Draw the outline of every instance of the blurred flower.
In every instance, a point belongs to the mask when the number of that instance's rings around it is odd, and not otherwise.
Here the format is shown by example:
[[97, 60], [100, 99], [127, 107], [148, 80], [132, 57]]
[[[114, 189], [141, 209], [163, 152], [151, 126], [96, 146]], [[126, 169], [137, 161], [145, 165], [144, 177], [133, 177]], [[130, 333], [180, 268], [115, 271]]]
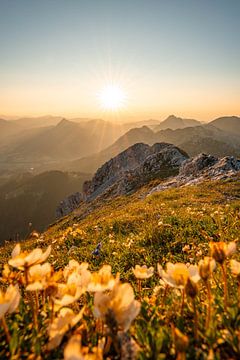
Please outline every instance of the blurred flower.
[[13, 286], [14, 285], [10, 285], [7, 289], [5, 293], [3, 293], [0, 289], [0, 319], [4, 317], [6, 313], [10, 313], [14, 312], [17, 308], [19, 304], [20, 298], [20, 294], [19, 289], [17, 285]]
[[117, 275], [116, 280], [114, 277], [111, 272], [111, 266], [109, 265], [103, 265], [103, 267], [97, 272], [91, 274], [91, 278], [87, 290], [91, 292], [101, 291], [110, 290], [114, 287], [115, 283], [119, 281], [119, 275]]
[[78, 286], [79, 286], [83, 288], [87, 288], [91, 278], [91, 273], [88, 269], [88, 263], [82, 262], [84, 263], [79, 264], [76, 260], [70, 260], [69, 263], [64, 269], [63, 273], [65, 280], [67, 280], [69, 284], [74, 283]]
[[69, 308], [62, 308], [59, 313], [58, 315], [49, 326], [48, 330], [49, 340], [48, 347], [47, 345], [48, 350], [51, 350], [55, 348], [60, 344], [65, 333], [73, 327], [79, 322], [82, 317], [84, 311], [84, 307], [77, 315], [75, 314], [74, 314], [73, 310]]
[[198, 273], [198, 269], [196, 265], [190, 265], [188, 268], [185, 264], [181, 263], [178, 263], [174, 264], [169, 262], [166, 266], [166, 271], [163, 270], [162, 266], [158, 264], [158, 271], [160, 276], [169, 286], [178, 288], [182, 289], [184, 288], [186, 284], [188, 279], [190, 279], [194, 282], [200, 281], [200, 277]]
[[104, 319], [105, 322], [108, 323], [109, 318], [114, 318], [118, 325], [122, 330], [127, 331], [129, 328], [132, 322], [138, 314], [140, 310], [140, 302], [136, 301], [134, 297], [133, 289], [129, 283], [122, 284], [118, 282], [114, 286], [113, 290], [108, 293], [99, 292], [95, 293], [94, 300], [94, 313], [95, 317]]
[[230, 263], [231, 271], [233, 275], [238, 277], [240, 280], [240, 262], [239, 262], [235, 260], [231, 260]]
[[64, 350], [64, 360], [101, 360], [103, 359], [102, 350], [100, 347], [95, 347], [93, 348], [91, 353], [89, 352], [89, 348], [87, 347], [82, 347], [81, 344], [81, 336], [79, 335], [73, 335], [68, 342]]
[[48, 279], [50, 278], [52, 271], [51, 265], [49, 263], [45, 263], [42, 265], [40, 264], [34, 265], [29, 269], [28, 276], [28, 284], [26, 288], [26, 290], [31, 291], [42, 290], [46, 288], [48, 283]]
[[223, 264], [223, 263], [227, 257], [231, 256], [232, 254], [236, 252], [237, 247], [236, 246], [236, 242], [233, 241], [229, 243], [221, 242], [210, 242], [210, 248], [212, 257], [216, 260], [215, 261], [221, 264]]
[[56, 293], [53, 298], [54, 304], [54, 311], [58, 311], [61, 307], [67, 306], [73, 303], [78, 300], [84, 292], [86, 290], [79, 286], [75, 280], [77, 275], [78, 274], [74, 273], [69, 276], [67, 284], [57, 284], [57, 289]]
[[21, 270], [24, 270], [24, 268], [29, 267], [36, 264], [40, 264], [44, 262], [48, 257], [50, 254], [51, 250], [51, 246], [50, 245], [44, 253], [43, 253], [42, 249], [38, 248], [29, 253], [25, 251], [21, 253], [21, 249], [20, 244], [17, 244], [13, 250], [12, 253], [12, 259], [10, 259], [8, 263], [12, 266], [17, 268]]
[[142, 266], [136, 265], [134, 269], [133, 267], [132, 270], [134, 274], [137, 279], [146, 279], [151, 277], [154, 273], [154, 269], [153, 267], [147, 268], [147, 266], [145, 265]]
[[210, 277], [212, 273], [216, 266], [216, 263], [214, 259], [206, 256], [204, 259], [200, 260], [198, 264], [198, 268], [200, 277], [205, 281]]

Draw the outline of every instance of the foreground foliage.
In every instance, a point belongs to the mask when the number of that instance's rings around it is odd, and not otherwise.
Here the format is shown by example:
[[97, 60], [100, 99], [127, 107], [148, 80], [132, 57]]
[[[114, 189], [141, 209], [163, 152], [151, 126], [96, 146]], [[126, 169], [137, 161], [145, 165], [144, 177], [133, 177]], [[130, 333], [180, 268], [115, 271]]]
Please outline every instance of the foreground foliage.
[[0, 317], [2, 325], [0, 332], [0, 358], [25, 359], [99, 359], [103, 358], [142, 359], [238, 359], [240, 354], [240, 269], [238, 245], [240, 226], [239, 182], [222, 183], [208, 183], [198, 186], [165, 191], [142, 200], [143, 190], [132, 197], [116, 199], [110, 203], [101, 205], [86, 217], [79, 213], [65, 219], [53, 226], [42, 236], [37, 235], [22, 245], [26, 250], [22, 250], [20, 245], [7, 244], [1, 251], [2, 268], [0, 302]]

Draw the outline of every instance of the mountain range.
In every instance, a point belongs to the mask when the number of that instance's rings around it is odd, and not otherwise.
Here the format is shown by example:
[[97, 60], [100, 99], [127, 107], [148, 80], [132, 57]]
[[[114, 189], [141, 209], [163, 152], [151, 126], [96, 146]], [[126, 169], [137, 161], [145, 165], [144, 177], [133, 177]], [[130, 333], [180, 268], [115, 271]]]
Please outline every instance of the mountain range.
[[[135, 143], [142, 142], [151, 145], [157, 142], [164, 142], [171, 143], [179, 147], [185, 151], [191, 156], [194, 156], [202, 152], [208, 153], [217, 156], [224, 156], [229, 155], [240, 157], [240, 132], [239, 127], [240, 121], [240, 117], [223, 117], [206, 124], [178, 129], [175, 130], [168, 128], [164, 130], [154, 131], [146, 126], [139, 128], [134, 128], [130, 130], [123, 135], [111, 145], [105, 149], [97, 153], [87, 157], [70, 162], [65, 165], [67, 170], [78, 169], [91, 173], [95, 172], [102, 164], [119, 153]], [[235, 132], [224, 130], [223, 127], [227, 128], [228, 121], [231, 123], [231, 128], [236, 128]], [[171, 115], [171, 124], [173, 118]]]

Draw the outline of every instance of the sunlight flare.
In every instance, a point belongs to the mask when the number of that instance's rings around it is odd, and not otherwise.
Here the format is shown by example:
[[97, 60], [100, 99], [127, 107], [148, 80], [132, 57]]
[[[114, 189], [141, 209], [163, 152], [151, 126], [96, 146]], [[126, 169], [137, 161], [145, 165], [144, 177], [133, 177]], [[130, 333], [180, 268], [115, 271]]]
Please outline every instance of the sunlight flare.
[[98, 96], [100, 103], [101, 107], [105, 110], [116, 111], [124, 107], [127, 98], [126, 93], [122, 90], [120, 86], [113, 84], [111, 84], [106, 86], [99, 92]]

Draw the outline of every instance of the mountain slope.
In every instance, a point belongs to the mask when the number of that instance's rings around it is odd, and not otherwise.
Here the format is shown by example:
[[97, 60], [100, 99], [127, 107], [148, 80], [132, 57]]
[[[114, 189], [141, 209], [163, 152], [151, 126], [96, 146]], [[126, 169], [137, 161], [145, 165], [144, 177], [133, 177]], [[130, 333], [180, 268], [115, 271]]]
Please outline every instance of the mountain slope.
[[[33, 228], [39, 231], [41, 231], [53, 221], [55, 220], [55, 212], [58, 204], [62, 199], [75, 192], [81, 190], [83, 182], [89, 178], [87, 174], [69, 173], [65, 173], [58, 171], [50, 171], [34, 176], [28, 173], [14, 176], [6, 182], [0, 186], [0, 215], [1, 219], [0, 226], [0, 243], [7, 239], [16, 239], [17, 234], [21, 238], [26, 236]], [[32, 229], [29, 228], [29, 223], [32, 223]]]
[[135, 128], [130, 130], [125, 134], [123, 135], [116, 141], [110, 146], [103, 150], [98, 153], [92, 155], [66, 164], [66, 169], [84, 169], [84, 172], [93, 173], [102, 165], [109, 160], [121, 152], [127, 149], [130, 146], [142, 142], [146, 144], [153, 144], [155, 141], [155, 135], [153, 131], [144, 125], [143, 127], [139, 128]]
[[0, 119], [0, 141], [2, 141], [7, 137], [14, 135], [22, 131], [22, 127], [11, 122], [3, 119]]
[[72, 162], [66, 163], [64, 169], [69, 170], [77, 169], [84, 172], [93, 173], [103, 164], [112, 158], [132, 145], [140, 142], [151, 145], [157, 142], [164, 142], [173, 144], [179, 147], [191, 156], [195, 156], [199, 153], [203, 152], [212, 154], [216, 156], [240, 156], [240, 141], [239, 137], [219, 129], [211, 125], [205, 125], [203, 126], [188, 127], [186, 128], [173, 130], [171, 129], [162, 130], [155, 132], [145, 126], [144, 127], [132, 129], [122, 136], [112, 145], [98, 153], [92, 155]]
[[221, 117], [214, 120], [209, 123], [209, 124], [214, 126], [217, 128], [227, 132], [240, 135], [240, 117], [234, 116], [227, 116], [225, 117]]
[[180, 166], [188, 157], [188, 155], [178, 148], [170, 144], [164, 143], [156, 143], [152, 146], [142, 143], [136, 143], [125, 150], [107, 162], [98, 169], [91, 180], [84, 183], [83, 188], [83, 193], [86, 200], [88, 201], [93, 199], [100, 195], [105, 194], [105, 197], [130, 193], [151, 180], [158, 178], [164, 178], [177, 173]]
[[201, 125], [201, 122], [197, 120], [191, 119], [186, 119], [174, 116], [175, 115], [171, 115], [169, 116], [157, 126], [153, 129], [156, 131], [158, 131], [168, 129], [172, 129], [172, 130], [184, 128], [188, 127], [192, 127]]

